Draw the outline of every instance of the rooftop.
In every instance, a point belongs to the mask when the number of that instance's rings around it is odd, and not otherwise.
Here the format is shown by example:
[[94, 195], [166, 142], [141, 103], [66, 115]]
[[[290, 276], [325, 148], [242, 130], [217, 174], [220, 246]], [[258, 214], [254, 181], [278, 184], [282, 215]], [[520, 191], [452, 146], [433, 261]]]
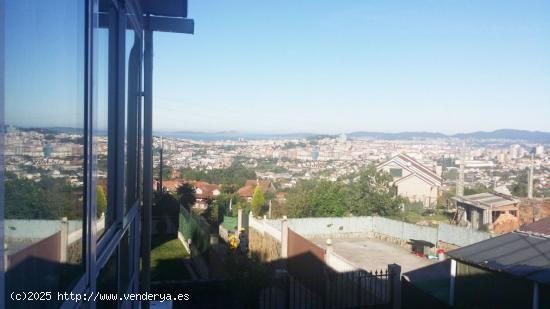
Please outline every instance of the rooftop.
[[547, 218], [544, 218], [529, 224], [526, 224], [520, 227], [520, 230], [537, 234], [550, 236], [550, 217], [545, 217]]
[[474, 264], [486, 269], [510, 274], [514, 276], [541, 283], [550, 284], [550, 237], [536, 235], [524, 232], [513, 232], [451, 251], [447, 254], [457, 260], [470, 264]]
[[460, 196], [453, 197], [453, 200], [460, 202], [465, 203], [483, 208], [495, 208], [508, 205], [514, 204], [518, 204], [520, 201], [512, 197], [501, 194], [489, 193], [481, 193], [477, 194], [459, 197]]
[[377, 168], [381, 168], [386, 165], [393, 162], [397, 164], [403, 168], [410, 171], [413, 174], [423, 179], [427, 182], [431, 183], [438, 186], [442, 186], [443, 179], [438, 175], [428, 168], [410, 156], [404, 153], [402, 153], [379, 165]]

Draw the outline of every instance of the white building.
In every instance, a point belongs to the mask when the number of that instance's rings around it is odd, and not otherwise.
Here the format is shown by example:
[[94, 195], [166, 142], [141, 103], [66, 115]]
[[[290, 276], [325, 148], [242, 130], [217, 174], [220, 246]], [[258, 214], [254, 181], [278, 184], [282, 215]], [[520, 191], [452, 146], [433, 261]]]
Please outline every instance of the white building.
[[388, 161], [379, 165], [376, 169], [388, 172], [393, 178], [393, 184], [396, 188], [398, 194], [408, 199], [412, 202], [422, 202], [425, 207], [430, 207], [435, 205], [439, 196], [440, 196], [443, 179], [431, 170], [406, 154], [399, 154]]
[[544, 146], [540, 145], [537, 145], [535, 148], [535, 155], [538, 157], [542, 157], [544, 154]]

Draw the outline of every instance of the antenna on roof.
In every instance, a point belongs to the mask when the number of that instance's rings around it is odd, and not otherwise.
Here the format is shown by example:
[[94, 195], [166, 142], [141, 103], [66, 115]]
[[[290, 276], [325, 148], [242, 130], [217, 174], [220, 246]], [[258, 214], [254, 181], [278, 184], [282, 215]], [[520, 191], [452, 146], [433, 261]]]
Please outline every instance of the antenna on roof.
[[533, 198], [533, 191], [534, 173], [534, 154], [531, 154], [531, 159], [529, 168], [528, 183], [528, 198], [531, 199]]
[[458, 182], [456, 188], [456, 195], [460, 197], [464, 195], [464, 171], [465, 151], [465, 142], [463, 141], [461, 146], [460, 155], [460, 162], [459, 177]]
[[161, 135], [160, 140], [160, 160], [159, 169], [160, 191], [162, 194], [163, 190], [163, 138]]

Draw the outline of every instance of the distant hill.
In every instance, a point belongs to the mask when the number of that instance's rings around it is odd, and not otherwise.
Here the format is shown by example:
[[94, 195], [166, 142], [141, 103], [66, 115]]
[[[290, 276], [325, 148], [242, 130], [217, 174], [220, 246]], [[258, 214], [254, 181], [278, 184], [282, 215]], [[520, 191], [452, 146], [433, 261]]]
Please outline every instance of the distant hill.
[[505, 129], [498, 130], [489, 132], [480, 131], [469, 133], [464, 133], [456, 134], [451, 137], [462, 139], [500, 139], [517, 140], [521, 140], [531, 142], [539, 142], [543, 143], [550, 142], [550, 132], [532, 131], [523, 130]]
[[352, 132], [346, 135], [349, 137], [358, 137], [389, 140], [401, 140], [424, 139], [450, 138], [449, 136], [441, 133], [425, 132], [404, 132], [394, 133], [376, 132], [372, 132], [358, 131], [356, 132]]
[[349, 137], [356, 137], [392, 140], [403, 140], [426, 139], [449, 138], [481, 140], [513, 140], [537, 143], [546, 143], [550, 142], [550, 132], [520, 130], [508, 129], [502, 129], [488, 132], [484, 131], [480, 131], [468, 133], [461, 133], [450, 135], [440, 133], [424, 132], [403, 132], [395, 133], [373, 132], [353, 132], [348, 134]]
[[[501, 129], [493, 131], [479, 131], [468, 133], [461, 133], [449, 135], [436, 132], [401, 132], [395, 133], [363, 131], [359, 131], [347, 133], [347, 136], [351, 138], [365, 138], [391, 140], [411, 140], [434, 139], [443, 139], [452, 138], [470, 140], [500, 140], [519, 141], [531, 143], [550, 143], [550, 132], [520, 130], [512, 129]], [[252, 133], [233, 131], [207, 132], [189, 131], [155, 131], [154, 136], [160, 136], [198, 140], [237, 140], [241, 138], [249, 140], [270, 139], [304, 139], [302, 138], [315, 139], [336, 137], [339, 135], [332, 135], [303, 132], [293, 133]], [[40, 128], [22, 127], [18, 128], [22, 130], [33, 130], [42, 131], [45, 133], [58, 133], [83, 134], [83, 128], [59, 127], [44, 127]], [[106, 135], [106, 130], [96, 130], [94, 134], [101, 135]]]
[[250, 133], [233, 131], [213, 132], [204, 132], [182, 131], [166, 131], [164, 132], [160, 131], [158, 132], [154, 132], [154, 135], [159, 136], [197, 140], [232, 140], [245, 139], [249, 140], [270, 139], [298, 139], [311, 137], [317, 135], [310, 133], [296, 133], [280, 134], [258, 133]]

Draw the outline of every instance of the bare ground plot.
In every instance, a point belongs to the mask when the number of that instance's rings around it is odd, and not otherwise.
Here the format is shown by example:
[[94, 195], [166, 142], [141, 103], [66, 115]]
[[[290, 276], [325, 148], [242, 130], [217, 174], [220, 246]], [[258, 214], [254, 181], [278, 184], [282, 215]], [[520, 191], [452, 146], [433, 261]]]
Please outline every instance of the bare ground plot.
[[[377, 239], [358, 238], [356, 239], [332, 239], [333, 248], [335, 253], [355, 265], [368, 271], [387, 269], [387, 265], [395, 263], [401, 265], [402, 269], [402, 273], [434, 264], [434, 262], [427, 259], [416, 256], [404, 248], [394, 244]], [[326, 239], [310, 239], [321, 247], [326, 248]]]

